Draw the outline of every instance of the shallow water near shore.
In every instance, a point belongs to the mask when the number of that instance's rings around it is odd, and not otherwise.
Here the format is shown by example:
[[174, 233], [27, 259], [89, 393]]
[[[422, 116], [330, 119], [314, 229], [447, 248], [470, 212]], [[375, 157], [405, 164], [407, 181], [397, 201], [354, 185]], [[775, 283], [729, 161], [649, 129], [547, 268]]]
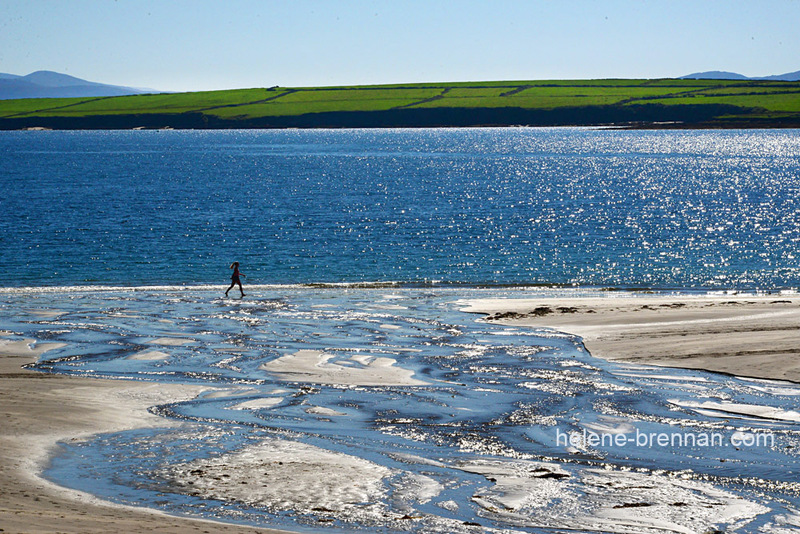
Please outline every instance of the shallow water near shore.
[[557, 295], [565, 291], [452, 289], [329, 289], [252, 287], [244, 299], [223, 299], [218, 288], [8, 291], [0, 293], [0, 327], [7, 339], [28, 337], [65, 346], [46, 352], [36, 369], [74, 375], [208, 385], [210, 389], [192, 401], [153, 407], [153, 411], [180, 426], [115, 433], [64, 444], [45, 476], [60, 484], [84, 490], [115, 502], [228, 521], [312, 531], [474, 532], [478, 527], [523, 532], [624, 532], [703, 531], [713, 525], [730, 532], [787, 532], [800, 523], [800, 485], [797, 481], [800, 444], [800, 386], [697, 372], [616, 364], [592, 358], [575, 337], [548, 330], [515, 328], [483, 322], [480, 316], [459, 311], [465, 299]]

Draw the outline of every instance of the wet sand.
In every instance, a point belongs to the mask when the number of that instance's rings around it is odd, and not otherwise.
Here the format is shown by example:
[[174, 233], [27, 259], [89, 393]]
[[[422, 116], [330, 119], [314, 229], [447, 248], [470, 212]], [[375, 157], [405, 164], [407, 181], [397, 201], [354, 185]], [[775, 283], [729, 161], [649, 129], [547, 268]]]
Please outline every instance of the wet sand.
[[274, 530], [235, 526], [213, 522], [180, 518], [153, 511], [110, 504], [83, 493], [56, 486], [38, 477], [57, 441], [78, 439], [100, 432], [110, 432], [147, 426], [170, 426], [171, 422], [148, 413], [146, 409], [167, 399], [193, 398], [201, 388], [147, 383], [89, 379], [50, 375], [22, 369], [22, 365], [33, 362], [36, 357], [23, 355], [27, 346], [19, 344], [0, 346], [0, 496], [0, 531], [7, 533], [39, 533], [60, 532], [77, 533], [138, 532], [173, 533], [228, 533], [279, 532]]
[[632, 363], [713, 371], [737, 376], [800, 382], [800, 298], [794, 296], [731, 296], [695, 297], [690, 296], [664, 297], [617, 296], [602, 298], [483, 299], [468, 302], [465, 311], [487, 314], [487, 320], [517, 326], [552, 328], [581, 337], [587, 350], [595, 357]]
[[[109, 504], [88, 495], [53, 485], [38, 476], [58, 440], [81, 439], [92, 434], [149, 426], [165, 426], [180, 424], [149, 414], [146, 409], [162, 402], [193, 398], [203, 388], [175, 385], [89, 379], [40, 374], [20, 367], [34, 360], [40, 350], [32, 351], [26, 342], [0, 343], [0, 495], [0, 529], [5, 532], [106, 532], [118, 529], [125, 532], [276, 532], [180, 518], [146, 510]], [[596, 357], [652, 365], [704, 369], [737, 375], [800, 382], [800, 298], [738, 296], [708, 297], [649, 297], [617, 296], [609, 298], [484, 299], [466, 302], [465, 311], [487, 314], [487, 320], [518, 326], [552, 328], [583, 337], [586, 348]]]

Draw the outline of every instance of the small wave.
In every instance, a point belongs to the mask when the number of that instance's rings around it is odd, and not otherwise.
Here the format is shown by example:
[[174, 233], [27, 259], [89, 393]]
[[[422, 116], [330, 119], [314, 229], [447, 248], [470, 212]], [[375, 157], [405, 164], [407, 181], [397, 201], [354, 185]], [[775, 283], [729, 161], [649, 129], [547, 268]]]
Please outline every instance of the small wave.
[[[740, 291], [699, 290], [690, 288], [676, 289], [618, 288], [548, 284], [506, 283], [490, 282], [478, 283], [451, 281], [432, 280], [428, 281], [376, 281], [249, 284], [244, 286], [251, 291], [314, 290], [386, 289], [419, 290], [431, 289], [442, 290], [517, 290], [535, 292], [537, 296], [548, 297], [568, 296], [577, 297], [599, 297], [608, 295], [623, 296], [694, 296], [698, 297], [730, 295], [747, 296], [789, 296], [798, 294], [785, 289]], [[126, 293], [149, 292], [224, 292], [228, 284], [187, 284], [141, 285], [133, 286], [100, 284], [102, 285], [73, 285], [14, 287], [0, 287], [0, 295], [12, 295], [113, 292]]]
[[[245, 288], [252, 290], [309, 289], [386, 289], [390, 288], [405, 289], [451, 288], [460, 289], [569, 289], [569, 287], [550, 284], [502, 283], [490, 282], [480, 283], [433, 280], [429, 281], [365, 281], [343, 282], [319, 282], [260, 284], [246, 284]], [[137, 286], [115, 285], [74, 285], [14, 287], [0, 287], [0, 294], [60, 293], [69, 292], [96, 292], [105, 291], [128, 292], [155, 291], [223, 291], [227, 288], [227, 284], [172, 284], [170, 285], [141, 285]]]

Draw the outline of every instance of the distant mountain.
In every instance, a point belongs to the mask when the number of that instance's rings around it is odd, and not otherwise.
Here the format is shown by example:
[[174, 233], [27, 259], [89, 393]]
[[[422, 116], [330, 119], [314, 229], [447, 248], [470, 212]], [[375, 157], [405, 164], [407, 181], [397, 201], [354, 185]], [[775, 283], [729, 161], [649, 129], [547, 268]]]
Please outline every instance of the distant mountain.
[[746, 80], [750, 78], [737, 73], [722, 71], [707, 71], [705, 72], [699, 72], [680, 77], [680, 79], [709, 79], [732, 80]]
[[39, 98], [64, 97], [91, 97], [116, 96], [151, 93], [155, 91], [92, 82], [71, 76], [51, 71], [37, 71], [25, 76], [4, 73], [0, 73], [0, 99]]
[[762, 80], [769, 81], [800, 81], [800, 71], [793, 72], [779, 75], [775, 75], [763, 77], [748, 77], [737, 73], [722, 71], [707, 71], [690, 74], [680, 77], [680, 79], [702, 79], [725, 80], [749, 80], [758, 81]]
[[760, 79], [766, 80], [789, 81], [800, 81], [800, 71], [795, 71], [795, 72], [765, 77]]

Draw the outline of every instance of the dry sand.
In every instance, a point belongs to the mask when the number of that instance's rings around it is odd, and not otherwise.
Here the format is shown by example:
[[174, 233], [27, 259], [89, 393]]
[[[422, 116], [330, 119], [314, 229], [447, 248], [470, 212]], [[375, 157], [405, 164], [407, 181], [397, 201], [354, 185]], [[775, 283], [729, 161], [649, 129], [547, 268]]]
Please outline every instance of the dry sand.
[[147, 426], [169, 426], [170, 422], [147, 413], [147, 408], [169, 399], [192, 398], [199, 392], [199, 388], [158, 384], [77, 378], [43, 374], [20, 368], [35, 360], [36, 353], [24, 343], [0, 343], [0, 533], [105, 533], [118, 531], [128, 533], [211, 533], [278, 532], [270, 530], [227, 525], [213, 522], [180, 518], [136, 508], [113, 505], [79, 492], [68, 490], [45, 481], [39, 475], [57, 441], [76, 439], [100, 432], [110, 432]]
[[779, 296], [737, 296], [694, 297], [690, 296], [662, 297], [617, 296], [604, 298], [485, 299], [466, 302], [465, 311], [488, 314], [488, 320], [516, 326], [545, 327], [580, 336], [587, 350], [595, 357], [641, 364], [707, 370], [739, 376], [800, 382], [800, 298]]

